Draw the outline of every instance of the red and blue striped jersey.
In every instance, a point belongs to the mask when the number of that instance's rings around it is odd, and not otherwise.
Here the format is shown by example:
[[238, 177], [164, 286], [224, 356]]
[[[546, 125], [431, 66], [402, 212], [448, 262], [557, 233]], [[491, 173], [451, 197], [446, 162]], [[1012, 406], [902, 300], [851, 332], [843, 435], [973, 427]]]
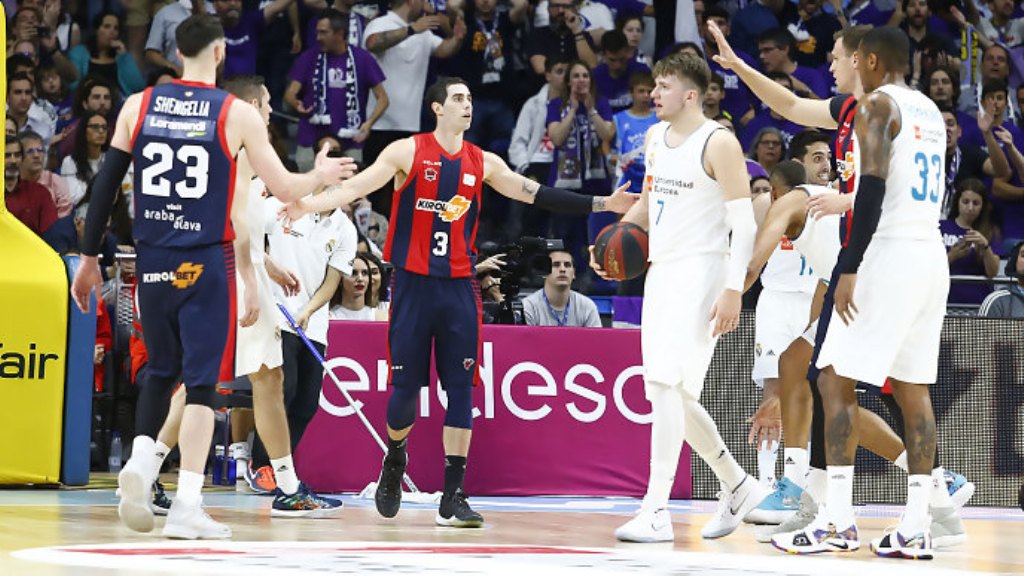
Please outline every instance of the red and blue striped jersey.
[[137, 242], [160, 247], [196, 247], [231, 241], [235, 237], [230, 219], [236, 173], [236, 158], [229, 150], [226, 135], [227, 114], [234, 96], [211, 85], [191, 82], [176, 81], [147, 89], [143, 95], [139, 116], [132, 137], [131, 151], [134, 165], [134, 219], [133, 234]]
[[411, 169], [404, 184], [394, 192], [388, 235], [383, 256], [395, 266], [413, 273], [430, 276], [459, 278], [473, 276], [476, 257], [475, 239], [479, 216], [484, 168], [483, 151], [478, 147], [466, 141], [458, 153], [450, 155], [441, 147], [432, 133], [414, 135], [415, 152]]
[[[833, 98], [830, 103], [831, 112], [838, 125], [836, 134], [834, 156], [836, 160], [839, 179], [840, 193], [851, 194], [856, 190], [859, 175], [857, 170], [859, 166], [857, 154], [859, 154], [853, 124], [856, 113], [857, 99], [852, 95], [841, 95]], [[847, 245], [852, 227], [852, 209], [841, 216], [840, 230], [842, 247]]]

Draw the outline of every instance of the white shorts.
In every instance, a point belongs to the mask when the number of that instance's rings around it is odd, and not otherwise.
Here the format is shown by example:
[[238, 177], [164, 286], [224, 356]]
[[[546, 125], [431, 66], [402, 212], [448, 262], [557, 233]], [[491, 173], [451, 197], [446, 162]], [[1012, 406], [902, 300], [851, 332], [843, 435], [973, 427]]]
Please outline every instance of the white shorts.
[[760, 294], [755, 314], [755, 340], [752, 378], [758, 387], [763, 387], [765, 379], [775, 379], [779, 377], [779, 358], [792, 342], [799, 338], [807, 328], [813, 294], [800, 292], [784, 292], [765, 289]]
[[696, 399], [700, 398], [707, 370], [713, 355], [717, 337], [712, 337], [711, 311], [725, 284], [727, 258], [723, 255], [703, 255], [665, 262], [652, 263], [647, 273], [641, 324], [641, 345], [646, 382], [682, 387]]
[[882, 238], [872, 241], [861, 265], [853, 295], [854, 304], [859, 311], [849, 326], [845, 325], [834, 310], [817, 364], [818, 369], [832, 366], [838, 375], [881, 387], [888, 376], [909, 383], [927, 384], [936, 382], [941, 333], [950, 283], [947, 257], [942, 243], [937, 241], [913, 241]]
[[801, 338], [806, 342], [813, 348], [815, 344], [816, 340], [816, 336], [818, 328], [818, 323], [819, 319], [815, 318], [802, 334]]
[[[258, 372], [263, 364], [269, 368], [276, 368], [283, 364], [281, 336], [277, 323], [281, 315], [275, 303], [272, 284], [263, 263], [254, 263], [256, 280], [258, 285], [259, 307], [259, 317], [254, 325], [247, 327], [238, 327], [236, 338], [236, 359], [235, 370], [236, 376], [242, 376]], [[237, 296], [238, 316], [244, 315], [244, 286], [240, 276], [236, 274], [237, 282]]]

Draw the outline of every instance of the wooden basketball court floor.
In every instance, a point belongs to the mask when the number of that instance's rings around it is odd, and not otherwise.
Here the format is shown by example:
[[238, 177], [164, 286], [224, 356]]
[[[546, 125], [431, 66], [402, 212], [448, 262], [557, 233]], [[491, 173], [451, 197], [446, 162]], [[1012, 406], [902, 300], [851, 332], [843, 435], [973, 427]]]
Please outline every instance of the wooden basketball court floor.
[[809, 575], [1024, 574], [1024, 513], [1016, 509], [966, 507], [962, 513], [970, 538], [966, 544], [938, 551], [934, 561], [891, 560], [873, 556], [867, 542], [897, 521], [898, 507], [870, 506], [857, 508], [862, 550], [845, 555], [792, 556], [754, 540], [754, 527], [744, 525], [725, 539], [702, 541], [698, 531], [716, 505], [707, 501], [672, 501], [675, 536], [674, 544], [627, 545], [615, 541], [612, 531], [635, 511], [639, 501], [631, 499], [474, 497], [470, 502], [486, 516], [485, 527], [471, 531], [434, 526], [434, 505], [405, 504], [396, 519], [379, 518], [371, 501], [344, 494], [345, 508], [340, 518], [324, 520], [270, 518], [270, 498], [219, 489], [206, 489], [205, 502], [212, 516], [231, 525], [235, 535], [231, 541], [170, 541], [159, 536], [162, 518], [150, 535], [132, 532], [118, 522], [112, 476], [106, 475], [84, 489], [0, 489], [0, 575], [219, 574], [467, 574], [642, 574]]

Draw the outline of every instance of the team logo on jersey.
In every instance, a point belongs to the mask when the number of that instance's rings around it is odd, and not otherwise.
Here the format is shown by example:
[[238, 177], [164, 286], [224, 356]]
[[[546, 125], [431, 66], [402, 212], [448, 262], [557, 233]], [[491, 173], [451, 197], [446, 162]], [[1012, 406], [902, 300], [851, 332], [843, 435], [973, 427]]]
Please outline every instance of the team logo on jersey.
[[151, 283], [170, 282], [175, 287], [181, 289], [187, 288], [195, 284], [202, 273], [204, 269], [204, 265], [190, 262], [183, 262], [175, 271], [143, 273], [142, 278], [143, 283]]
[[425, 180], [429, 182], [436, 181], [438, 176], [438, 170], [434, 168], [426, 168], [423, 172]]
[[760, 357], [762, 354], [762, 348], [760, 343], [756, 343], [755, 346], [755, 353], [756, 357]]
[[476, 176], [472, 174], [463, 174], [463, 184], [470, 187], [474, 186], [476, 182]]
[[791, 240], [790, 240], [785, 236], [783, 236], [780, 243], [780, 249], [790, 251], [794, 250], [794, 246]]
[[325, 251], [328, 253], [334, 252], [333, 251], [336, 244], [336, 240], [335, 239], [331, 239], [329, 240], [328, 240], [325, 246]]
[[849, 181], [854, 177], [855, 171], [855, 161], [853, 151], [847, 151], [841, 159], [837, 159], [837, 165], [839, 174], [842, 181]]
[[851, 124], [849, 121], [845, 121], [841, 127], [838, 136], [838, 140], [845, 140], [848, 138], [851, 128]]
[[467, 213], [471, 205], [470, 200], [461, 195], [456, 195], [449, 201], [445, 201], [421, 198], [417, 200], [416, 209], [431, 212], [438, 214], [442, 221], [449, 223], [459, 220]]
[[464, 358], [463, 363], [464, 369], [468, 371], [471, 369], [475, 362], [476, 361], [472, 358]]

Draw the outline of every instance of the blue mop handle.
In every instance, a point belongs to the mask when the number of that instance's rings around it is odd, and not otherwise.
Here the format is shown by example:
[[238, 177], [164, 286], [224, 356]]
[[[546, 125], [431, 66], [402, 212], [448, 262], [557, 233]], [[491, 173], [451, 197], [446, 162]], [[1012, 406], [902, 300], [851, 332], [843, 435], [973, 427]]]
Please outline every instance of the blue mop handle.
[[286, 307], [277, 302], [277, 306], [293, 328], [321, 364], [326, 364], [326, 361], [322, 355], [309, 339], [304, 331], [297, 323]]

